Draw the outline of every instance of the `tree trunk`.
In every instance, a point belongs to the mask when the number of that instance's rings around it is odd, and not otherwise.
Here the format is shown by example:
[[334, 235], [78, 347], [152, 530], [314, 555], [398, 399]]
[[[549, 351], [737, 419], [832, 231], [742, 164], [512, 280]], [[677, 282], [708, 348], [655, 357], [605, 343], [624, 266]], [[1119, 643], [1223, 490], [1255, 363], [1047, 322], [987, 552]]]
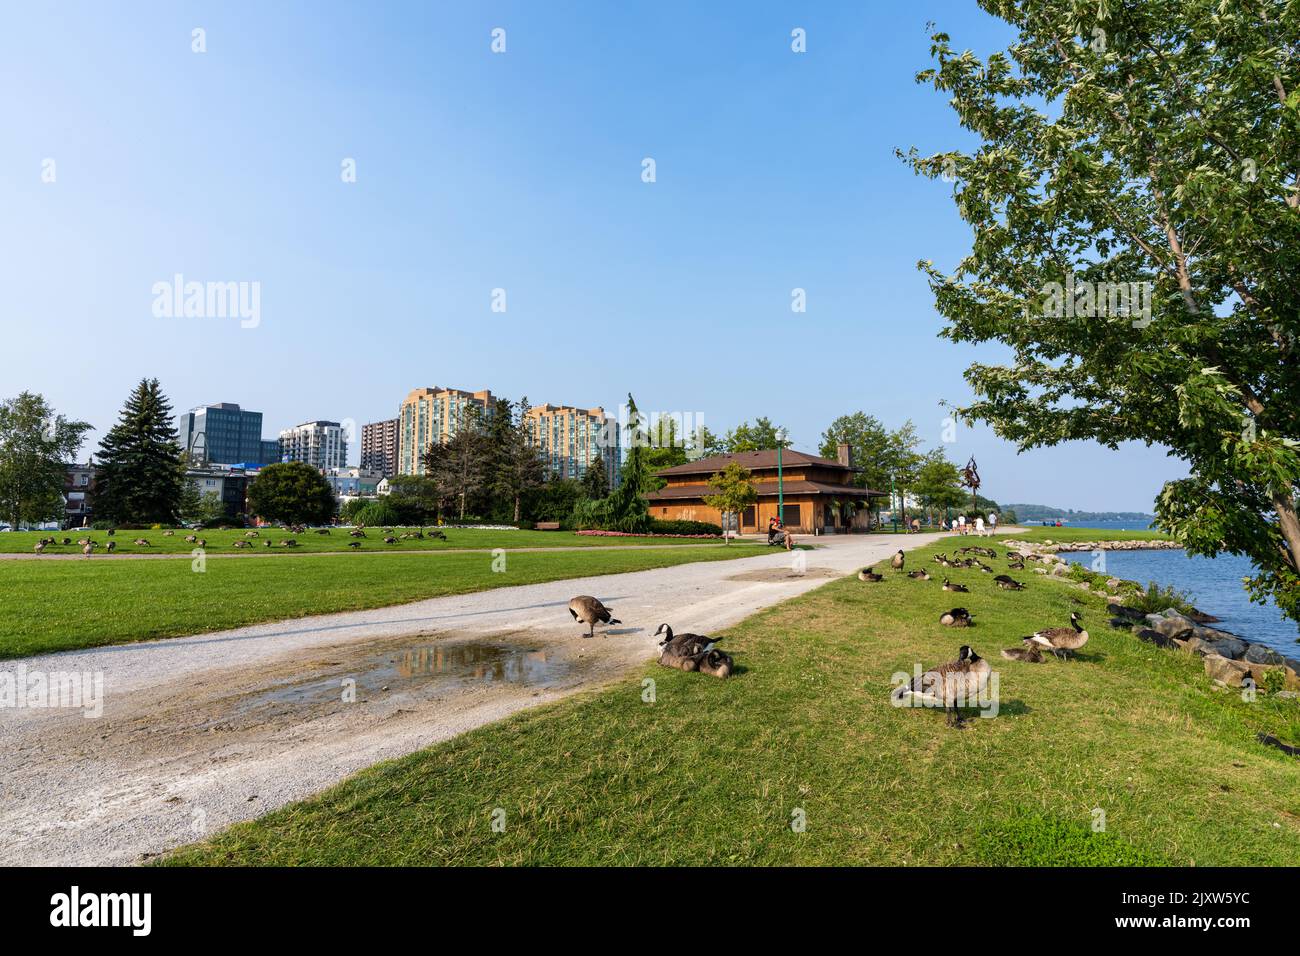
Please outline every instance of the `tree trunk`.
[[1297, 516], [1294, 501], [1289, 493], [1279, 492], [1272, 495], [1272, 502], [1278, 516], [1280, 530], [1290, 550], [1288, 561], [1293, 572], [1300, 573], [1300, 520]]
[[521, 504], [521, 496], [517, 493], [514, 498], [514, 503], [513, 520], [515, 524], [518, 524], [520, 520]]

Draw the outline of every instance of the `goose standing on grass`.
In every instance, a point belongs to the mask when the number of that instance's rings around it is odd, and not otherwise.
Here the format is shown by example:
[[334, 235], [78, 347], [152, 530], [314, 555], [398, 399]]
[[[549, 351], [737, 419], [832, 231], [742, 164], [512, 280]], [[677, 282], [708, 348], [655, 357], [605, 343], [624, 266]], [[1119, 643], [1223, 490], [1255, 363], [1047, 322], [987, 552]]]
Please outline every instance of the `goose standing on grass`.
[[951, 583], [949, 579], [945, 578], [942, 586], [942, 590], [951, 592], [964, 593], [968, 593], [969, 589], [966, 585]]
[[612, 617], [611, 610], [607, 608], [596, 598], [586, 595], [580, 595], [575, 597], [569, 602], [568, 609], [574, 620], [589, 626], [589, 630], [585, 637], [589, 638], [594, 637], [594, 626], [598, 623], [611, 625], [623, 623]]
[[1001, 589], [1007, 590], [1018, 591], [1026, 589], [1025, 585], [1016, 581], [1007, 575], [998, 575], [993, 579]]
[[42, 539], [36, 543], [34, 550], [37, 555], [43, 554], [47, 546], [46, 540]]
[[1089, 639], [1089, 634], [1081, 625], [1081, 616], [1076, 612], [1071, 612], [1071, 627], [1060, 627], [1045, 629], [1035, 633], [1030, 640], [1041, 647], [1051, 650], [1058, 658], [1070, 655], [1086, 644]]
[[896, 570], [901, 570], [904, 568], [905, 560], [905, 556], [903, 550], [899, 549], [891, 560], [891, 567]]
[[960, 728], [963, 724], [959, 708], [978, 703], [991, 674], [991, 666], [969, 646], [963, 645], [960, 649], [958, 658], [913, 678], [908, 684], [895, 688], [890, 697], [897, 707], [906, 704], [913, 706], [943, 706], [946, 712], [948, 726]]
[[940, 618], [940, 624], [953, 627], [972, 627], [974, 623], [969, 611], [965, 608], [957, 607], [943, 613]]
[[858, 575], [859, 580], [866, 582], [878, 582], [883, 581], [884, 576], [875, 572], [872, 568], [863, 568]]

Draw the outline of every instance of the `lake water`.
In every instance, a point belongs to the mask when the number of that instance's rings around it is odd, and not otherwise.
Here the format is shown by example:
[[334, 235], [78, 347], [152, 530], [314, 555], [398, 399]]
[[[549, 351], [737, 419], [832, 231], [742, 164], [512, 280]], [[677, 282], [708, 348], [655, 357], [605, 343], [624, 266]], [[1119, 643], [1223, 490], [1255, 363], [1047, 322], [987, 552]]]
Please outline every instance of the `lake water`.
[[[1272, 604], [1262, 605], [1250, 602], [1241, 582], [1243, 577], [1254, 576], [1253, 566], [1247, 558], [1231, 555], [1220, 555], [1214, 558], [1187, 555], [1179, 550], [1105, 551], [1105, 574], [1142, 583], [1153, 581], [1189, 593], [1196, 608], [1223, 619], [1214, 626], [1239, 634], [1252, 642], [1268, 645], [1288, 658], [1300, 658], [1300, 629]], [[1091, 552], [1072, 552], [1061, 555], [1073, 562], [1090, 566], [1094, 559]]]

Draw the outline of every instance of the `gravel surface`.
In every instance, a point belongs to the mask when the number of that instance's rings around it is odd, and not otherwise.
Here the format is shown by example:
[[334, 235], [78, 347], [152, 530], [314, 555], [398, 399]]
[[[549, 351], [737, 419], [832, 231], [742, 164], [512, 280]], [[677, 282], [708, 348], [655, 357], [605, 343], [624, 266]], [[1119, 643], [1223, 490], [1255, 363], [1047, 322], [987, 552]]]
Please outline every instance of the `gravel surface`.
[[[904, 549], [930, 544], [939, 534], [895, 538], [855, 536], [817, 538], [818, 549], [499, 589], [378, 609], [283, 621], [194, 636], [0, 662], [0, 673], [25, 665], [28, 673], [73, 672], [103, 675], [102, 715], [91, 719], [71, 708], [0, 708], [0, 856], [7, 864], [132, 864], [319, 791], [380, 760], [395, 758], [529, 707], [611, 681], [656, 655], [654, 631], [660, 622], [701, 633], [727, 627], [758, 611]], [[624, 622], [589, 639], [565, 610], [571, 596], [595, 594]]]

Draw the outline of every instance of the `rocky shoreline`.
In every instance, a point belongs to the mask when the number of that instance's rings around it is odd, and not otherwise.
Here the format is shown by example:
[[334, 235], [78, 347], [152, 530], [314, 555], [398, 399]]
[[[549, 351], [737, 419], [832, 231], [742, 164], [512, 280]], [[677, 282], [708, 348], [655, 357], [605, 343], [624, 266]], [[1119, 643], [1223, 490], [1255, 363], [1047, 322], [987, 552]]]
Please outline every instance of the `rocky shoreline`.
[[[1266, 645], [1254, 643], [1239, 635], [1209, 626], [1219, 619], [1193, 608], [1186, 614], [1171, 607], [1160, 613], [1147, 613], [1125, 605], [1117, 592], [1127, 587], [1140, 588], [1140, 584], [1111, 577], [1106, 580], [1104, 588], [1080, 584], [1083, 589], [1107, 595], [1110, 624], [1113, 628], [1129, 630], [1138, 639], [1159, 647], [1196, 654], [1203, 658], [1205, 672], [1218, 686], [1241, 687], [1248, 678], [1258, 689], [1273, 689], [1287, 696], [1300, 697], [1300, 659], [1285, 657]], [[1057, 553], [1103, 550], [1179, 549], [1178, 543], [1164, 540], [1077, 542], [1063, 543], [1050, 541], [1032, 545], [1009, 538], [1002, 543], [1015, 550], [1027, 561], [1043, 564], [1034, 572], [1059, 577], [1070, 575], [1070, 564]]]

